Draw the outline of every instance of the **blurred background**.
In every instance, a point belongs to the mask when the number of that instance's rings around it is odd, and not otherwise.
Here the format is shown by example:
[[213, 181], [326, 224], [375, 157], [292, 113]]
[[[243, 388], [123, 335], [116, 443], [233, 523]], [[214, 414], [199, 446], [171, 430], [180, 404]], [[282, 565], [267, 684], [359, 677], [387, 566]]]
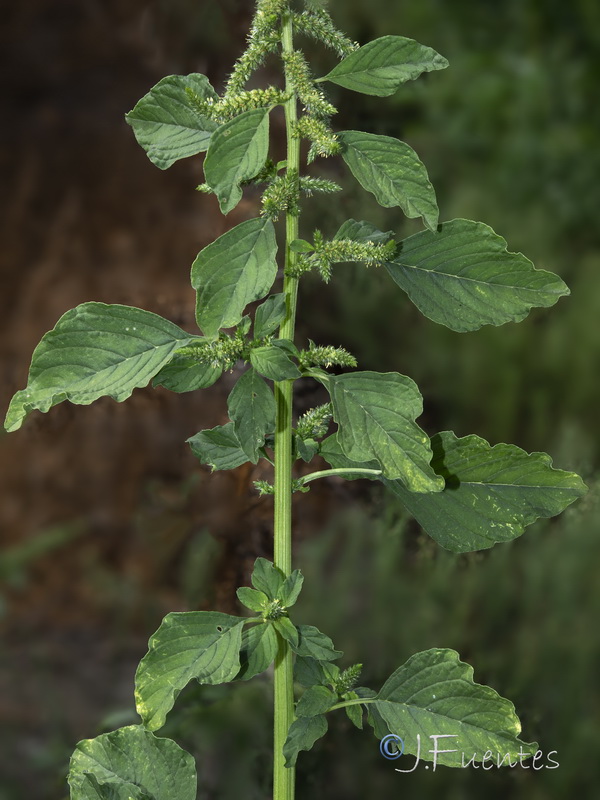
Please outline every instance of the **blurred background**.
[[[446, 55], [451, 67], [407, 84], [389, 100], [362, 96], [328, 85], [339, 129], [360, 128], [404, 138], [420, 153], [437, 190], [442, 219], [469, 217], [486, 222], [539, 266], [561, 274], [573, 291], [554, 308], [534, 311], [524, 322], [458, 335], [421, 317], [383, 273], [343, 265], [328, 286], [308, 277], [301, 290], [299, 336], [348, 347], [365, 369], [396, 370], [415, 378], [427, 400], [422, 423], [429, 433], [448, 428], [551, 453], [557, 467], [578, 470], [591, 488], [588, 495], [556, 520], [537, 523], [518, 541], [459, 558], [437, 548], [391, 498], [367, 482], [320, 481], [297, 502], [295, 556], [307, 579], [298, 608], [299, 621], [319, 625], [345, 653], [342, 665], [364, 662], [363, 683], [375, 688], [414, 651], [434, 646], [454, 647], [475, 669], [475, 677], [514, 701], [523, 723], [523, 738], [557, 754], [558, 770], [439, 770], [400, 776], [380, 755], [375, 737], [334, 716], [328, 736], [299, 759], [298, 797], [365, 798], [391, 792], [422, 798], [544, 798], [591, 797], [600, 779], [599, 615], [600, 253], [600, 105], [600, 6], [593, 0], [505, 0], [500, 4], [474, 0], [331, 0], [333, 18], [359, 43], [391, 32], [414, 38]], [[234, 373], [196, 396], [141, 389], [124, 405], [106, 399], [88, 407], [58, 406], [47, 415], [34, 414], [20, 432], [0, 438], [0, 800], [64, 800], [67, 762], [76, 741], [136, 721], [132, 700], [133, 674], [149, 637], [167, 611], [201, 608], [239, 613], [234, 588], [246, 582], [256, 556], [271, 557], [271, 501], [253, 490], [256, 467], [210, 476], [183, 442], [198, 430], [222, 423]], [[32, 349], [68, 307], [90, 300], [138, 305], [195, 331], [188, 267], [199, 250], [216, 236], [256, 212], [257, 196], [250, 191], [227, 219], [220, 216], [215, 199], [193, 192], [202, 177], [200, 158], [182, 161], [164, 173], [154, 168], [137, 145], [122, 116], [164, 74], [202, 72], [219, 89], [243, 44], [253, 5], [249, 0], [26, 0], [3, 7], [0, 35], [2, 213], [0, 219], [2, 413], [14, 391], [24, 386]], [[200, 799], [266, 798], [270, 779], [270, 685], [265, 675], [245, 685], [189, 688], [164, 730], [197, 756]], [[307, 202], [302, 224], [305, 235], [317, 224], [329, 236], [349, 216], [407, 235], [417, 229], [395, 210], [383, 211], [332, 158], [312, 170], [344, 183], [342, 196]], [[315, 387], [299, 384], [299, 411], [324, 400]], [[331, 68], [331, 57], [305, 41], [317, 74]], [[282, 146], [282, 119], [273, 117], [276, 156]]]

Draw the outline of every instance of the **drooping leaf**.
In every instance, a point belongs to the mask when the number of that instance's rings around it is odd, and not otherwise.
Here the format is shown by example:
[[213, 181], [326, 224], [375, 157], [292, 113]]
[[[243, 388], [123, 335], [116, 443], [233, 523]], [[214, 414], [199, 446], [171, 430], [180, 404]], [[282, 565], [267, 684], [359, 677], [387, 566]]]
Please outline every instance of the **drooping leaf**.
[[199, 432], [187, 440], [194, 454], [201, 463], [209, 465], [213, 470], [226, 470], [233, 469], [248, 461], [248, 459], [239, 442], [234, 430], [233, 422], [229, 422], [224, 425]]
[[333, 240], [350, 239], [359, 242], [372, 242], [376, 244], [385, 244], [394, 237], [393, 231], [384, 232], [380, 231], [376, 226], [367, 221], [358, 221], [353, 219], [349, 219], [343, 223], [335, 235]]
[[302, 573], [296, 568], [285, 580], [278, 594], [278, 598], [283, 606], [287, 608], [293, 606], [296, 602], [301, 591], [304, 579]]
[[295, 444], [298, 456], [307, 463], [311, 462], [314, 457], [319, 451], [319, 442], [311, 438], [305, 439], [299, 436], [295, 436]]
[[[349, 719], [356, 728], [362, 730], [363, 726], [363, 707], [359, 704], [348, 706], [345, 709], [347, 715]], [[351, 691], [344, 694], [344, 699], [349, 700], [354, 699], [358, 699], [357, 693]]]
[[241, 603], [251, 610], [258, 612], [263, 612], [269, 602], [269, 599], [265, 593], [256, 589], [244, 586], [245, 587], [239, 587], [236, 591], [237, 596]]
[[320, 715], [313, 717], [300, 717], [294, 721], [290, 727], [286, 741], [283, 748], [283, 753], [286, 759], [285, 766], [289, 768], [295, 766], [299, 752], [303, 750], [309, 751], [318, 739], [325, 735], [328, 729], [328, 724], [324, 715]]
[[26, 415], [34, 409], [46, 412], [55, 405], [65, 400], [86, 406], [104, 395], [120, 402], [128, 398], [135, 388], [146, 386], [170, 359], [174, 351], [185, 344], [193, 337], [169, 321], [155, 314], [134, 307], [88, 302], [68, 311], [59, 320], [54, 329], [45, 334], [33, 353], [27, 387], [13, 396], [4, 425], [7, 431], [19, 430]]
[[277, 247], [273, 223], [260, 217], [242, 222], [200, 251], [192, 266], [191, 279], [193, 288], [197, 291], [196, 318], [198, 325], [208, 337], [215, 337], [221, 328], [233, 327], [240, 322], [245, 308], [248, 304], [265, 296], [272, 286], [277, 274]]
[[446, 488], [440, 494], [418, 495], [408, 491], [397, 482], [384, 481], [423, 528], [443, 547], [457, 553], [489, 548], [498, 542], [509, 541], [521, 535], [525, 527], [541, 517], [550, 517], [559, 513], [586, 492], [586, 486], [577, 474], [553, 469], [550, 457], [543, 453], [528, 453], [513, 445], [499, 444], [492, 447], [483, 439], [474, 435], [458, 438], [451, 432], [442, 432], [431, 438], [434, 455], [431, 467], [446, 480]]
[[301, 374], [298, 368], [281, 347], [270, 345], [253, 348], [250, 353], [250, 357], [251, 363], [255, 370], [268, 379], [275, 381], [281, 381], [299, 378]]
[[462, 332], [475, 330], [486, 324], [495, 325], [522, 320], [533, 307], [547, 307], [553, 305], [562, 296], [569, 294], [569, 289], [561, 279], [552, 273], [535, 269], [530, 261], [520, 253], [508, 253], [506, 241], [485, 224], [463, 219], [456, 219], [442, 224], [437, 232], [422, 231], [398, 243], [395, 259], [385, 265], [389, 274], [425, 316], [455, 331]]
[[234, 428], [242, 449], [250, 461], [257, 463], [260, 454], [260, 450], [264, 445], [266, 434], [274, 431], [276, 408], [273, 393], [259, 374], [252, 367], [243, 374], [234, 387], [228, 398], [228, 405], [229, 415], [234, 424]]
[[327, 662], [335, 660], [344, 654], [340, 651], [335, 650], [332, 640], [315, 627], [310, 625], [296, 625], [299, 639], [297, 644], [291, 644], [292, 648], [297, 655], [304, 657], [308, 657]]
[[275, 630], [271, 623], [265, 622], [244, 629], [242, 636], [242, 646], [240, 652], [240, 658], [241, 668], [235, 680], [247, 680], [265, 671], [269, 667], [276, 657], [278, 648], [278, 642]]
[[180, 159], [198, 154], [207, 150], [211, 135], [219, 125], [196, 109], [187, 89], [197, 96], [201, 101], [216, 100], [218, 96], [206, 77], [198, 72], [186, 76], [174, 75], [163, 78], [137, 103], [133, 110], [126, 115], [126, 120], [132, 128], [137, 141], [146, 152], [150, 160], [158, 167], [164, 170]]
[[218, 197], [222, 213], [227, 214], [238, 204], [242, 196], [241, 183], [255, 177], [264, 166], [268, 155], [269, 141], [269, 115], [267, 109], [256, 109], [244, 112], [222, 125], [213, 133], [204, 165], [204, 170], [207, 183]]
[[276, 631], [281, 635], [283, 639], [289, 643], [293, 650], [299, 646], [299, 636], [297, 628], [287, 616], [283, 616], [274, 620], [272, 623]]
[[370, 42], [347, 56], [330, 71], [323, 79], [364, 94], [380, 96], [388, 96], [394, 93], [402, 83], [416, 78], [423, 73], [446, 68], [449, 62], [434, 50], [411, 39], [399, 36], [388, 35]]
[[196, 771], [193, 757], [170, 739], [157, 737], [140, 726], [129, 726], [107, 734], [79, 742], [71, 758], [68, 778], [72, 800], [161, 800], [195, 800], [197, 789]]
[[256, 310], [253, 331], [255, 337], [261, 339], [275, 332], [285, 318], [287, 312], [286, 303], [286, 295], [282, 293], [270, 295]]
[[365, 189], [374, 194], [379, 204], [386, 208], [399, 206], [408, 218], [422, 217], [425, 224], [430, 230], [435, 231], [438, 223], [438, 211], [435, 193], [425, 167], [416, 154], [406, 143], [392, 137], [373, 134], [357, 131], [346, 131], [337, 134], [343, 148], [342, 156], [354, 176]]
[[337, 665], [310, 657], [302, 656], [297, 656], [294, 666], [294, 679], [299, 683], [306, 688], [316, 685], [331, 686], [335, 683], [340, 673], [340, 669]]
[[325, 383], [330, 392], [334, 419], [339, 425], [337, 437], [344, 454], [350, 459], [360, 462], [372, 460], [378, 461], [385, 477], [400, 478], [412, 492], [438, 492], [444, 487], [443, 479], [434, 472], [430, 465], [432, 454], [429, 438], [414, 421], [422, 412], [422, 398], [415, 383], [408, 377], [395, 373], [379, 373], [366, 371], [327, 377]]
[[285, 580], [283, 572], [266, 559], [260, 557], [256, 559], [251, 577], [251, 582], [255, 588], [265, 593], [270, 600], [274, 600], [278, 597]]
[[180, 691], [194, 678], [201, 684], [217, 684], [231, 681], [240, 670], [239, 655], [244, 619], [219, 612], [193, 611], [169, 613], [164, 619], [159, 628], [149, 641], [149, 650], [137, 668], [135, 696], [137, 710], [148, 730], [157, 730], [162, 726]]
[[153, 379], [152, 386], [160, 386], [177, 393], [183, 393], [209, 387], [213, 385], [223, 372], [222, 368], [210, 363], [200, 363], [193, 356], [175, 353], [170, 360]]
[[324, 686], [320, 685], [308, 687], [301, 697], [296, 706], [296, 715], [299, 717], [313, 717], [328, 711], [330, 707], [336, 703], [338, 698], [336, 693]]
[[438, 753], [437, 763], [452, 767], [462, 767], [463, 752], [465, 763], [476, 753], [475, 761], [481, 761], [486, 751], [503, 756], [508, 753], [514, 760], [520, 753], [534, 754], [538, 744], [525, 743], [517, 739], [522, 729], [513, 705], [489, 687], [473, 683], [473, 668], [460, 661], [457, 652], [447, 649], [431, 649], [414, 655], [391, 675], [375, 698], [375, 705], [390, 731], [403, 738], [405, 752], [416, 756], [418, 752], [417, 734], [421, 739], [420, 758], [433, 761], [429, 736], [448, 735], [456, 738], [444, 738], [438, 742], [439, 751], [450, 750], [456, 752]]

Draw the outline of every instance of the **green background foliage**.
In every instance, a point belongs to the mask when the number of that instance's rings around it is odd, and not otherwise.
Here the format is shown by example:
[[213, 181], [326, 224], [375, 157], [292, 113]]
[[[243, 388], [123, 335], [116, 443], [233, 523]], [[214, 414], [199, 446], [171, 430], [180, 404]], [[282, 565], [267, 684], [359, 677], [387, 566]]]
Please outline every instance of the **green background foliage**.
[[[303, 290], [307, 336], [348, 347], [366, 369], [397, 370], [416, 379], [426, 399], [424, 424], [429, 432], [448, 428], [551, 453], [559, 466], [581, 472], [593, 490], [560, 520], [540, 523], [515, 544], [500, 545], [484, 556], [457, 557], [435, 551], [391, 501], [357, 483], [312, 491], [317, 499], [297, 522], [305, 543], [297, 555], [311, 587], [298, 603], [307, 623], [316, 620], [353, 662], [368, 652], [376, 654], [368, 682], [377, 687], [412, 652], [432, 646], [454, 647], [476, 667], [476, 679], [494, 686], [518, 706], [527, 738], [559, 752], [560, 770], [496, 775], [468, 771], [398, 776], [379, 754], [372, 738], [336, 721], [326, 739], [307, 755], [301, 793], [327, 785], [330, 798], [404, 791], [420, 796], [558, 798], [590, 794], [597, 783], [598, 645], [594, 632], [600, 604], [593, 566], [597, 562], [599, 429], [598, 326], [593, 323], [600, 303], [598, 210], [598, 11], [593, 3], [507, 2], [493, 8], [473, 0], [402, 2], [334, 0], [332, 10], [339, 25], [361, 42], [392, 32], [415, 38], [447, 56], [450, 68], [408, 84], [386, 101], [327, 88], [342, 110], [335, 126], [406, 138], [427, 166], [445, 220], [458, 216], [483, 220], [540, 266], [565, 278], [573, 294], [548, 312], [538, 309], [523, 323], [461, 335], [423, 319], [381, 271], [341, 266], [326, 290], [315, 275]], [[64, 17], [32, 2], [33, 25], [14, 9], [9, 20], [18, 43], [2, 56], [25, 69], [12, 88], [19, 124], [33, 130], [23, 145], [11, 131], [2, 132], [7, 172], [22, 188], [10, 194], [10, 212], [27, 209], [17, 228], [23, 241], [4, 254], [12, 293], [5, 324], [20, 312], [31, 319], [7, 352], [10, 392], [24, 383], [15, 376], [41, 334], [70, 306], [90, 299], [137, 304], [164, 313], [192, 302], [177, 323], [193, 330], [193, 299], [182, 291], [194, 253], [215, 236], [214, 198], [199, 198], [189, 207], [190, 165], [177, 164], [164, 200], [152, 199], [150, 213], [134, 209], [164, 191], [145, 177], [151, 166], [130, 144], [121, 115], [165, 72], [205, 71], [217, 86], [242, 45], [249, 3], [179, 1], [148, 10], [145, 3], [70, 5]], [[11, 613], [36, 581], [45, 603], [54, 604], [67, 574], [91, 588], [83, 607], [105, 644], [117, 633], [136, 641], [131, 656], [125, 644], [82, 682], [76, 716], [61, 707], [61, 696], [73, 699], [57, 676], [57, 642], [69, 656], [61, 668], [77, 671], [90, 650], [79, 644], [91, 621], [58, 622], [53, 635], [32, 616], [20, 631], [10, 627], [2, 661], [2, 687], [10, 686], [20, 705], [3, 700], [0, 765], [7, 776], [0, 786], [2, 800], [35, 795], [46, 800], [62, 800], [62, 777], [73, 740], [128, 722], [132, 665], [145, 651], [145, 640], [167, 609], [212, 607], [207, 586], [217, 585], [218, 608], [231, 613], [224, 554], [236, 553], [242, 571], [257, 553], [270, 554], [259, 511], [247, 506], [227, 524], [190, 499], [179, 462], [183, 439], [198, 430], [199, 413], [213, 426], [224, 419], [185, 399], [157, 421], [146, 401], [120, 420], [87, 415], [80, 425], [88, 455], [132, 490], [120, 518], [114, 511], [117, 488], [101, 473], [95, 496], [89, 486], [63, 485], [61, 506], [25, 516], [32, 497], [44, 501], [39, 485], [56, 480], [47, 455], [35, 466], [32, 454], [19, 484], [9, 474], [17, 461], [4, 440], [7, 546], [2, 560], [7, 608]], [[263, 796], [269, 779], [268, 691], [260, 684], [185, 690], [192, 704], [174, 719], [168, 732], [199, 757], [200, 796]], [[398, 212], [380, 210], [333, 160], [322, 173], [345, 183], [343, 195], [306, 204], [305, 232], [315, 225], [332, 234], [348, 216], [373, 220], [381, 229], [398, 228]], [[43, 525], [83, 517], [85, 546], [74, 559], [61, 536], [52, 562], [26, 549]], [[118, 451], [101, 432], [90, 448], [89, 426], [113, 430], [116, 424], [125, 448], [150, 452], [150, 471], [119, 471]], [[54, 273], [43, 266], [46, 222], [78, 242], [79, 254], [64, 247]], [[185, 416], [161, 451], [143, 450], [158, 428]], [[24, 675], [15, 670], [23, 640], [32, 642], [38, 666]], [[11, 172], [14, 150], [26, 156], [26, 142], [41, 148], [42, 158]], [[86, 164], [111, 146], [114, 159], [102, 181]], [[93, 44], [99, 27], [115, 51], [83, 50], [81, 29]], [[146, 563], [143, 580], [118, 543], [134, 532], [129, 558], [141, 554]], [[71, 59], [46, 74], [46, 65], [66, 41]], [[204, 473], [197, 469], [195, 495], [219, 502], [221, 492], [203, 489]], [[119, 245], [124, 217], [135, 222], [136, 241]], [[86, 141], [80, 163], [66, 154], [67, 142]], [[27, 721], [42, 708], [47, 721], [43, 736]], [[175, 229], [160, 243], [152, 231], [168, 225], [175, 210]], [[353, 513], [329, 523], [330, 512], [352, 501]], [[125, 718], [104, 723], [98, 714], [109, 706]], [[39, 41], [45, 67], [39, 65], [29, 41]], [[74, 428], [67, 411], [53, 424]], [[18, 512], [30, 526], [21, 542]], [[26, 758], [28, 776], [13, 765]], [[140, 611], [149, 593], [155, 606]], [[418, 229], [405, 222], [405, 236]], [[83, 478], [97, 475], [84, 465]], [[44, 577], [53, 566], [57, 581]], [[54, 431], [45, 446], [56, 447]]]

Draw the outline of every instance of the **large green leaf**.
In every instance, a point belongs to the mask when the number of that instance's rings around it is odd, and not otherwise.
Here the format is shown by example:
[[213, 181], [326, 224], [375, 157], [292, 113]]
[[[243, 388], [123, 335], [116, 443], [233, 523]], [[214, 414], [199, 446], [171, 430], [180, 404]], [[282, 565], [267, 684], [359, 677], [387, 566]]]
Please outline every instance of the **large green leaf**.
[[385, 207], [399, 206], [408, 218], [422, 217], [425, 224], [430, 230], [435, 231], [438, 223], [438, 211], [434, 189], [429, 180], [426, 169], [412, 148], [405, 143], [395, 138], [358, 131], [345, 131], [337, 134], [343, 148], [342, 153], [343, 158], [355, 177], [364, 188], [374, 194], [379, 204]]
[[199, 253], [192, 265], [191, 272], [192, 287], [197, 290], [196, 318], [198, 325], [208, 337], [214, 337], [221, 328], [233, 327], [240, 322], [246, 305], [265, 296], [273, 284], [277, 274], [277, 246], [273, 223], [263, 218], [255, 218], [241, 223], [215, 240]]
[[252, 463], [257, 463], [260, 454], [260, 450], [264, 445], [266, 435], [274, 430], [276, 409], [273, 393], [259, 374], [252, 367], [243, 374], [234, 387], [228, 398], [228, 405], [229, 415], [234, 424], [234, 429], [240, 443], [241, 448]]
[[301, 697], [296, 706], [296, 715], [299, 717], [313, 717], [327, 712], [338, 700], [338, 695], [326, 686], [320, 685], [313, 685], [306, 690]]
[[284, 293], [270, 295], [256, 310], [253, 333], [255, 338], [263, 338], [275, 332], [285, 318], [287, 313], [286, 296]]
[[59, 320], [54, 329], [46, 334], [34, 351], [26, 389], [15, 393], [8, 410], [4, 426], [7, 431], [18, 430], [28, 412], [36, 409], [45, 412], [55, 405], [65, 400], [86, 406], [104, 395], [120, 402], [128, 398], [135, 388], [145, 386], [171, 358], [174, 351], [189, 341], [192, 337], [174, 324], [156, 314], [127, 306], [88, 302], [68, 311]]
[[217, 100], [218, 96], [204, 75], [195, 73], [186, 76], [174, 75], [163, 78], [137, 103], [133, 110], [126, 115], [126, 120], [131, 126], [138, 142], [153, 163], [161, 169], [166, 169], [179, 159], [198, 154], [207, 150], [211, 135], [218, 128], [217, 124], [197, 111], [186, 90], [190, 90], [201, 100]]
[[273, 381], [281, 381], [299, 378], [301, 374], [298, 368], [281, 347], [273, 345], [256, 347], [250, 351], [250, 356], [251, 364], [260, 374]]
[[334, 660], [342, 656], [343, 652], [335, 650], [332, 640], [315, 627], [310, 625], [300, 625], [296, 627], [298, 634], [298, 642], [291, 645], [295, 653], [299, 656], [313, 658], [317, 660], [326, 662]]
[[457, 652], [447, 649], [431, 649], [414, 655], [391, 675], [375, 698], [376, 708], [391, 732], [403, 738], [405, 752], [416, 756], [419, 750], [417, 735], [421, 738], [420, 758], [431, 761], [435, 741], [430, 736], [450, 736], [456, 738], [443, 738], [437, 742], [437, 749], [457, 751], [437, 755], [437, 763], [452, 767], [460, 767], [474, 756], [476, 761], [481, 761], [486, 751], [493, 751], [493, 761], [508, 754], [514, 760], [520, 753], [535, 754], [538, 744], [525, 743], [518, 739], [522, 728], [512, 703], [502, 697], [492, 688], [474, 683], [472, 667], [460, 661]]
[[445, 481], [433, 471], [430, 465], [432, 453], [428, 436], [414, 421], [422, 412], [422, 398], [415, 383], [408, 377], [395, 373], [380, 373], [365, 371], [329, 377], [323, 381], [330, 391], [334, 418], [339, 425], [338, 440], [345, 455], [352, 460], [360, 462], [372, 460], [378, 461], [385, 477], [400, 478], [412, 492], [440, 492]]
[[199, 459], [201, 463], [209, 465], [214, 470], [227, 470], [235, 468], [249, 460], [241, 447], [232, 422], [228, 422], [227, 424], [198, 432], [187, 440], [195, 456]]
[[137, 668], [135, 696], [137, 710], [148, 730], [157, 730], [162, 726], [180, 691], [194, 678], [202, 684], [217, 684], [231, 681], [240, 670], [239, 655], [244, 619], [219, 612], [194, 611], [190, 612], [174, 612], [167, 615], [149, 642], [149, 650]]
[[222, 213], [226, 214], [236, 207], [242, 196], [242, 183], [255, 177], [264, 166], [268, 155], [269, 143], [269, 112], [265, 109], [257, 109], [244, 112], [218, 128], [212, 136], [204, 165], [205, 178], [208, 184], [218, 197]]
[[416, 78], [423, 73], [446, 68], [449, 62], [434, 50], [411, 39], [399, 36], [389, 35], [377, 39], [354, 51], [334, 67], [322, 80], [327, 80], [349, 89], [371, 95], [388, 96], [394, 93], [402, 83]]
[[285, 766], [289, 768], [295, 766], [299, 752], [302, 750], [310, 750], [318, 739], [325, 735], [328, 729], [328, 724], [324, 714], [312, 717], [300, 717], [293, 722], [289, 729], [287, 738], [283, 748], [283, 754], [286, 759]]
[[263, 622], [243, 630], [240, 658], [241, 668], [235, 680], [247, 680], [266, 670], [274, 660], [278, 649], [278, 639], [272, 624], [268, 622]]
[[211, 363], [199, 363], [197, 358], [184, 354], [175, 353], [171, 359], [160, 371], [152, 381], [152, 386], [160, 386], [177, 393], [183, 393], [209, 387], [215, 383], [223, 372], [222, 368]]
[[525, 527], [541, 517], [553, 517], [586, 492], [586, 486], [577, 474], [553, 469], [550, 457], [543, 453], [527, 453], [514, 445], [498, 444], [493, 447], [475, 434], [458, 439], [452, 432], [443, 432], [431, 438], [434, 457], [431, 466], [446, 481], [446, 488], [441, 493], [426, 495], [410, 493], [397, 481], [385, 481], [423, 528], [442, 546], [454, 552], [465, 552], [488, 548], [499, 542], [509, 541], [521, 535]]
[[195, 800], [197, 789], [196, 771], [193, 757], [171, 740], [157, 737], [140, 726], [129, 726], [106, 734], [79, 742], [71, 758], [68, 778], [72, 800]]
[[[354, 469], [358, 468], [374, 470], [380, 470], [379, 462], [374, 460], [366, 462], [358, 462], [347, 457], [344, 453], [340, 445], [337, 433], [331, 435], [322, 441], [319, 449], [319, 453], [330, 466], [335, 469], [342, 469], [347, 468]], [[364, 475], [350, 472], [339, 476], [346, 480], [352, 480], [363, 479], [378, 480], [380, 476], [374, 475]]]
[[463, 332], [477, 329], [486, 324], [500, 325], [510, 321], [521, 321], [534, 306], [548, 307], [554, 304], [561, 296], [569, 294], [569, 289], [561, 279], [552, 273], [535, 269], [530, 261], [520, 253], [509, 253], [506, 248], [506, 241], [485, 224], [462, 219], [457, 219], [442, 224], [437, 232], [424, 231], [416, 234], [399, 243], [394, 260], [385, 266], [393, 279], [408, 295], [425, 316], [456, 331]]

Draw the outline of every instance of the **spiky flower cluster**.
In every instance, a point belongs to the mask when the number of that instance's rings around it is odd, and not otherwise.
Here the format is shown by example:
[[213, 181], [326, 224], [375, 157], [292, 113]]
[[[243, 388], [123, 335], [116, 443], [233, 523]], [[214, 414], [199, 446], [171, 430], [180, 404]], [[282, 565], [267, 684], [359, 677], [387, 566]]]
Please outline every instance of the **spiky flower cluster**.
[[356, 684], [361, 674], [363, 665], [361, 664], [356, 664], [341, 672], [336, 680], [333, 688], [339, 695], [343, 695], [351, 690]]
[[324, 94], [316, 85], [311, 73], [310, 68], [302, 52], [294, 49], [291, 53], [282, 53], [286, 75], [292, 88], [297, 95], [305, 110], [310, 115], [319, 118], [327, 118], [337, 112], [336, 108], [326, 100]]
[[[274, 485], [268, 482], [261, 480], [253, 481], [254, 486], [261, 496], [266, 495], [274, 495]], [[292, 492], [298, 492], [305, 493], [310, 491], [310, 487], [303, 484], [301, 479], [293, 479], [291, 488]]]
[[296, 429], [296, 434], [302, 439], [319, 439], [326, 435], [329, 424], [332, 418], [332, 408], [330, 403], [328, 403], [311, 409], [299, 418]]
[[341, 57], [345, 57], [358, 48], [358, 44], [352, 41], [336, 28], [328, 12], [319, 5], [311, 4], [310, 9], [293, 15], [293, 22], [295, 30], [310, 36], [334, 51]]
[[314, 193], [322, 193], [329, 194], [338, 192], [342, 190], [342, 186], [331, 180], [308, 177], [300, 177], [299, 184], [300, 191], [310, 196]]
[[226, 370], [232, 369], [236, 362], [241, 359], [248, 360], [248, 346], [241, 335], [229, 336], [221, 334], [217, 340], [199, 339], [184, 347], [177, 350], [176, 355], [186, 356], [200, 364], [206, 364]]
[[294, 170], [288, 170], [285, 173], [274, 178], [264, 191], [262, 198], [262, 207], [261, 214], [268, 219], [276, 221], [281, 213], [287, 213], [293, 215], [298, 215], [299, 211], [298, 198], [298, 173]]
[[396, 244], [392, 239], [384, 245], [369, 241], [360, 242], [350, 239], [335, 239], [328, 241], [324, 240], [318, 229], [314, 235], [314, 253], [304, 254], [299, 258], [294, 270], [295, 277], [316, 268], [325, 282], [330, 281], [332, 264], [343, 262], [354, 262], [361, 263], [367, 266], [377, 266], [391, 259], [395, 251]]
[[257, 8], [247, 40], [247, 48], [235, 64], [225, 89], [224, 99], [228, 100], [240, 93], [254, 71], [260, 67], [268, 54], [277, 50], [280, 40], [279, 23], [281, 15], [289, 8], [289, 0], [258, 0]]
[[331, 346], [317, 346], [310, 340], [309, 349], [300, 351], [298, 361], [300, 369], [307, 369], [315, 366], [328, 368], [332, 366], [350, 367], [353, 368], [357, 366], [357, 362], [354, 356], [343, 348]]
[[328, 157], [340, 153], [341, 147], [339, 140], [327, 122], [310, 115], [305, 115], [300, 118], [296, 124], [296, 136], [307, 139], [311, 144], [307, 158], [309, 165], [318, 156]]
[[270, 108], [278, 105], [282, 105], [288, 100], [288, 95], [281, 90], [274, 87], [244, 91], [217, 99], [210, 98], [202, 99], [191, 87], [186, 87], [186, 93], [194, 109], [201, 115], [209, 118], [218, 123], [226, 122], [246, 111], [262, 108]]

